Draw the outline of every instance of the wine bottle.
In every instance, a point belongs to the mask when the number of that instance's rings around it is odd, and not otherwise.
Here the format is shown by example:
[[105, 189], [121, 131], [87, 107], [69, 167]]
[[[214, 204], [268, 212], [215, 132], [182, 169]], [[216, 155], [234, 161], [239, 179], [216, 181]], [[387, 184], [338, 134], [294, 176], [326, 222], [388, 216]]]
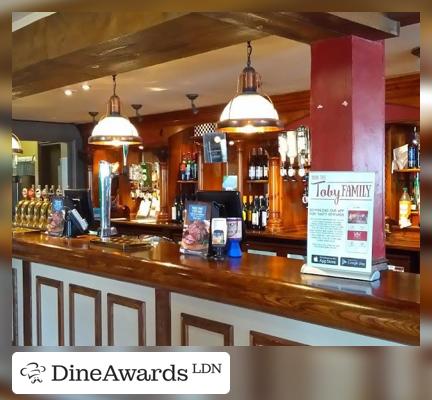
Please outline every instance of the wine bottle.
[[255, 175], [256, 180], [262, 180], [263, 178], [264, 173], [263, 168], [263, 149], [260, 147], [259, 146], [257, 153], [255, 167], [256, 170]]
[[256, 178], [256, 167], [255, 163], [256, 159], [256, 150], [254, 147], [252, 150], [252, 154], [250, 155], [249, 162], [249, 169], [248, 167], [249, 172], [248, 177], [249, 175], [249, 180], [255, 180]]
[[242, 207], [242, 219], [244, 223], [247, 223], [247, 211], [248, 207], [247, 202], [247, 196], [243, 195], [242, 200], [243, 200]]
[[258, 198], [259, 197], [255, 196], [253, 201], [252, 216], [252, 229], [256, 230], [259, 229], [259, 211]]
[[250, 195], [249, 198], [249, 202], [247, 212], [247, 227], [248, 229], [252, 229], [252, 218], [253, 200], [253, 196]]
[[264, 230], [266, 229], [267, 221], [267, 209], [264, 196], [260, 196], [259, 201], [260, 206], [259, 209], [259, 228], [260, 230]]
[[268, 155], [266, 151], [264, 149], [263, 154], [263, 178], [264, 180], [268, 180]]

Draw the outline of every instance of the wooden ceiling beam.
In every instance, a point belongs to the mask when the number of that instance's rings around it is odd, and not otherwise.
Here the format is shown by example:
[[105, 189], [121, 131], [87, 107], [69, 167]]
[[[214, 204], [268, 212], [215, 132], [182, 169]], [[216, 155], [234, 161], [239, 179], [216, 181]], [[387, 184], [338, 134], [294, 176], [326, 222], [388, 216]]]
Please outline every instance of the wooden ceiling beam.
[[195, 13], [117, 13], [99, 12], [97, 13], [56, 13], [23, 28], [13, 33], [13, 98], [23, 97], [75, 83], [146, 67], [206, 52], [266, 36], [268, 34], [243, 26], [236, 26]]
[[239, 26], [246, 26], [252, 29], [310, 44], [315, 41], [332, 37], [348, 35], [354, 35], [372, 40], [376, 40], [399, 36], [400, 22], [392, 19], [382, 13], [376, 12], [282, 12], [266, 12], [260, 13], [238, 12], [218, 12], [204, 13], [206, 16]]

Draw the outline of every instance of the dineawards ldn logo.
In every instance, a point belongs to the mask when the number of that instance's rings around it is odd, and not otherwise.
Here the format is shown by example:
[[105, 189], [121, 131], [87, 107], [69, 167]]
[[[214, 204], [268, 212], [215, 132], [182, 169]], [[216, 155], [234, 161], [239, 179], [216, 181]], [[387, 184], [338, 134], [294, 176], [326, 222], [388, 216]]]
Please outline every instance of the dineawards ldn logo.
[[230, 355], [225, 352], [16, 352], [12, 358], [12, 390], [18, 394], [203, 394], [227, 394], [230, 389]]
[[46, 371], [45, 367], [35, 362], [29, 362], [25, 367], [20, 370], [20, 374], [23, 376], [27, 376], [31, 383], [33, 384], [37, 382], [42, 383], [42, 381], [41, 374], [42, 374]]

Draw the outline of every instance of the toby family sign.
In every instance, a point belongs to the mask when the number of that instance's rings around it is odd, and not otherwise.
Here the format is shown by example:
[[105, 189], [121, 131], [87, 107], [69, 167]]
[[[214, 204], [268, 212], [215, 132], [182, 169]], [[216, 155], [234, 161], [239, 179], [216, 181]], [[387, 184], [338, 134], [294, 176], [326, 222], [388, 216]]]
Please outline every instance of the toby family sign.
[[380, 278], [379, 269], [384, 266], [372, 266], [372, 243], [375, 178], [375, 174], [370, 172], [311, 172], [309, 178], [308, 236], [307, 241], [307, 262], [302, 268], [302, 273], [307, 273], [365, 280], [372, 281]]

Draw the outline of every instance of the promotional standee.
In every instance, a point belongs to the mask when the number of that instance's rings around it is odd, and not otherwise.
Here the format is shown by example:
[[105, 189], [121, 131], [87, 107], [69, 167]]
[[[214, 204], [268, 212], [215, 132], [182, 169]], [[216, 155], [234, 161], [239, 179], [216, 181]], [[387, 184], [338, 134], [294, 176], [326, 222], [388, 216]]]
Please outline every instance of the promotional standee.
[[306, 273], [372, 281], [379, 279], [382, 265], [372, 265], [372, 245], [375, 175], [371, 172], [310, 172], [309, 182], [308, 234], [307, 239], [307, 262], [302, 268], [302, 273]]

